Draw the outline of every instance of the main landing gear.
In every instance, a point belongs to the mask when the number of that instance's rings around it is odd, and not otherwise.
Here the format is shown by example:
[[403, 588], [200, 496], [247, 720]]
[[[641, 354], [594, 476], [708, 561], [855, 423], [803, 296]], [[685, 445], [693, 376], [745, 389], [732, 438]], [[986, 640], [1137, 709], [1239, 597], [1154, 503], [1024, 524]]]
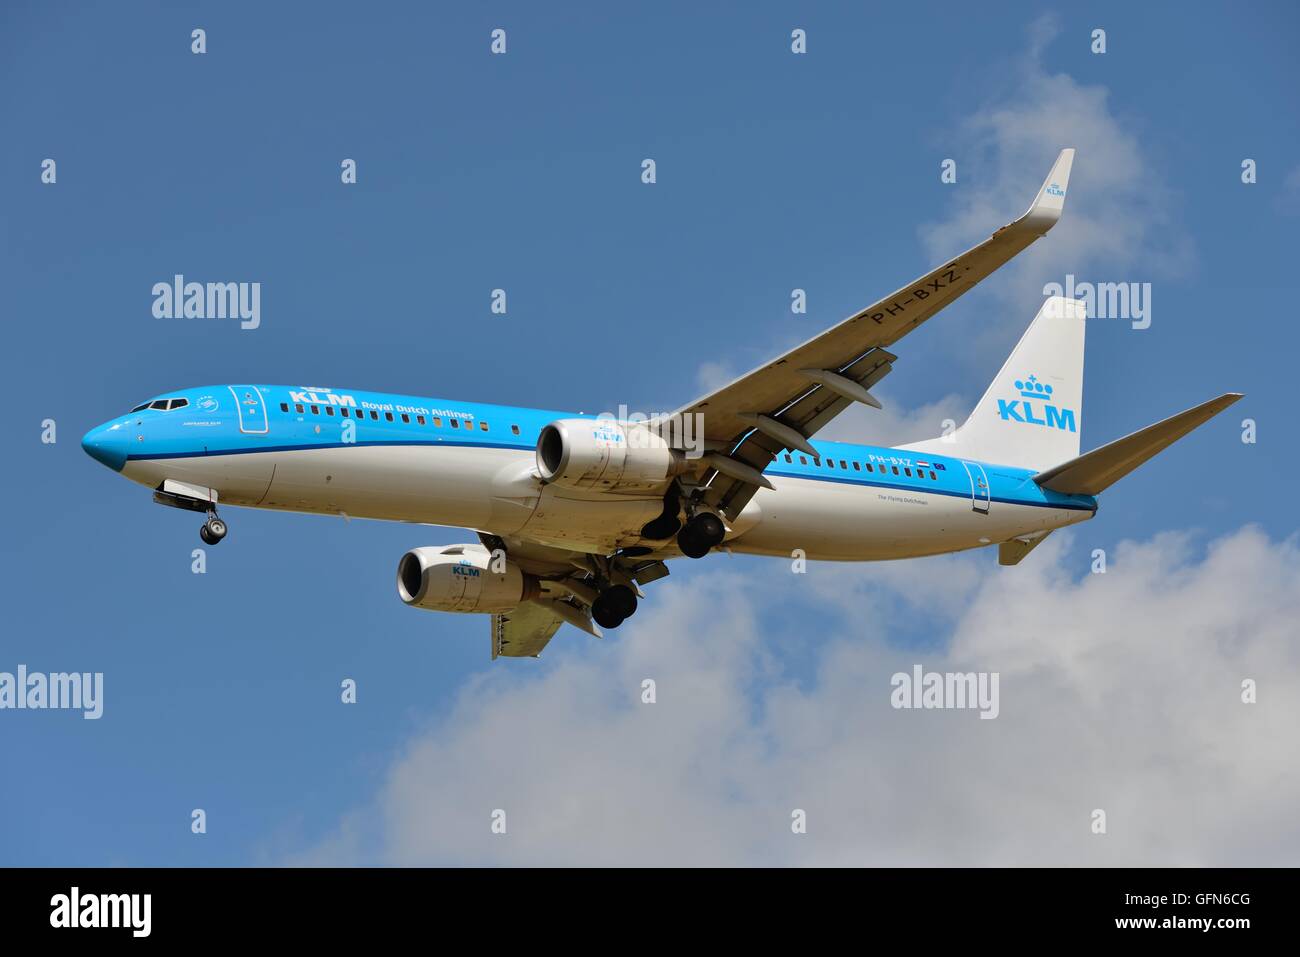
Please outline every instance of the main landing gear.
[[677, 545], [685, 556], [695, 559], [702, 558], [714, 547], [722, 542], [726, 534], [724, 524], [715, 513], [704, 511], [699, 511], [686, 522], [677, 535]]
[[636, 594], [628, 585], [616, 584], [602, 590], [591, 606], [592, 617], [598, 625], [604, 628], [616, 628], [636, 612], [638, 601]]
[[215, 545], [224, 539], [227, 533], [226, 523], [217, 516], [215, 509], [209, 511], [207, 520], [200, 530], [200, 537], [204, 544]]
[[641, 528], [641, 538], [653, 541], [666, 540], [676, 536], [677, 545], [684, 555], [696, 559], [704, 557], [725, 538], [726, 530], [721, 518], [714, 513], [700, 508], [692, 502], [687, 502], [686, 511], [689, 516], [684, 525], [680, 519], [682, 493], [675, 482], [664, 496], [664, 512]]

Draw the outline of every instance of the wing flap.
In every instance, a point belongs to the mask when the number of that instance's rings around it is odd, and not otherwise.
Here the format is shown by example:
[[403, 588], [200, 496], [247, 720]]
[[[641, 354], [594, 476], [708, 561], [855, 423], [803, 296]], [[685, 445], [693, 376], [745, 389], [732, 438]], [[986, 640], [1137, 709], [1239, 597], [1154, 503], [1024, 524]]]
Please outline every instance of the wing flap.
[[515, 609], [507, 613], [495, 614], [491, 616], [492, 660], [501, 657], [538, 657], [562, 623], [562, 619], [546, 606], [529, 601], [522, 603]]
[[[773, 418], [808, 436], [815, 434], [823, 425], [850, 405], [853, 401], [823, 386], [809, 382], [810, 390]], [[712, 479], [705, 500], [734, 519], [758, 490], [755, 485], [719, 474]], [[786, 447], [767, 434], [753, 430], [740, 441], [730, 456], [763, 471]], [[898, 357], [882, 349], [875, 349], [853, 362], [841, 374], [868, 390], [892, 370], [892, 363]]]

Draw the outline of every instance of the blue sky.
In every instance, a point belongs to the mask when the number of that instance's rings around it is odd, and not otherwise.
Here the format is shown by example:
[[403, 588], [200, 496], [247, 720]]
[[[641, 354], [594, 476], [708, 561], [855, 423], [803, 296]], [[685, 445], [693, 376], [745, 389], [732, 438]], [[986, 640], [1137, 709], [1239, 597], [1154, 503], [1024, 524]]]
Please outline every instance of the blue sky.
[[[1292, 632], [1297, 506], [1283, 491], [1300, 463], [1289, 406], [1297, 335], [1290, 313], [1300, 193], [1295, 7], [1133, 5], [874, 8], [856, 5], [531, 4], [13, 4], [0, 13], [0, 196], [11, 438], [5, 459], [0, 669], [104, 671], [105, 717], [93, 723], [64, 712], [0, 712], [0, 863], [42, 865], [581, 861], [604, 847], [633, 861], [991, 861], [975, 797], [930, 808], [968, 826], [947, 855], [916, 817], [875, 832], [821, 826], [815, 852], [767, 845], [763, 829], [794, 801], [829, 807], [820, 821], [852, 815], [842, 796], [870, 794], [873, 807], [916, 806], [916, 793], [963, 793], [927, 756], [960, 744], [993, 774], [1000, 753], [1043, 760], [1043, 787], [1089, 807], [1102, 798], [1044, 757], [1071, 749], [1072, 721], [1032, 712], [1066, 687], [1092, 707], [1132, 683], [1161, 707], [1099, 711], [1089, 767], [1131, 769], [1110, 800], [1139, 819], [1105, 851], [1052, 839], [1059, 803], [1027, 808], [1016, 831], [997, 831], [1002, 862], [1029, 860], [1044, 845], [1056, 861], [1256, 863], [1273, 807], [1250, 804], [1252, 779], [1300, 795], [1281, 750], [1295, 705], [1247, 728], [1194, 696], [1267, 669], [1276, 688], [1300, 689]], [[1089, 323], [1083, 444], [1089, 449], [1226, 390], [1246, 392], [1239, 405], [1107, 493], [1097, 520], [1034, 553], [1041, 567], [1000, 581], [992, 553], [898, 565], [815, 569], [796, 582], [785, 563], [719, 556], [674, 570], [649, 601], [661, 607], [598, 644], [566, 629], [539, 662], [490, 664], [485, 621], [407, 610], [393, 594], [396, 559], [410, 546], [468, 540], [463, 531], [231, 510], [231, 537], [191, 575], [198, 521], [108, 473], [77, 447], [86, 429], [172, 387], [236, 381], [306, 383], [575, 410], [672, 408], [877, 299], [1021, 213], [1061, 146], [1079, 148], [1066, 215], [1049, 239], [899, 344], [884, 417], [866, 410], [836, 424], [835, 438], [919, 440], [970, 409], [1041, 303], [1041, 285], [1066, 278], [1152, 283], [1152, 327]], [[896, 661], [987, 660], [1009, 673], [1034, 654], [995, 641], [1015, 618], [1048, 636], [1067, 611], [1090, 626], [1041, 666], [1049, 676], [1004, 723], [1010, 744], [971, 743], [971, 728], [895, 726], [899, 714], [841, 710]], [[200, 280], [262, 282], [262, 326], [154, 320], [150, 287], [177, 273]], [[1199, 813], [1199, 840], [1162, 833], [1170, 800], [1212, 773], [1227, 793]], [[1187, 646], [1157, 644], [1167, 657], [1087, 644], [1106, 634], [1164, 635], [1189, 600], [1218, 602], [1187, 619]], [[1181, 707], [1217, 716], [1178, 754], [1122, 750], [1175, 721]], [[626, 710], [646, 669], [671, 679], [651, 727]], [[464, 837], [501, 805], [518, 808], [514, 843]], [[663, 818], [667, 810], [735, 815], [710, 841]], [[722, 747], [674, 768], [674, 743], [713, 738]], [[787, 794], [791, 753], [824, 755], [796, 772], [810, 794]], [[1093, 548], [1113, 555], [1105, 584], [1086, 580]], [[1015, 807], [1026, 796], [989, 790], [978, 807]], [[838, 713], [861, 725], [840, 753], [845, 725], [813, 732]], [[1211, 659], [1192, 676], [1172, 665], [1200, 649]], [[342, 678], [357, 679], [359, 704], [339, 704]], [[488, 54], [494, 27], [507, 29], [508, 54]], [[789, 312], [794, 287], [808, 290], [809, 315]], [[1017, 719], [1059, 736], [1016, 739]], [[190, 834], [190, 809], [208, 812], [208, 834]], [[358, 161], [358, 184], [340, 185], [342, 159]], [[508, 290], [508, 315], [488, 311], [495, 287]], [[894, 753], [860, 749], [882, 737], [907, 743]], [[790, 54], [793, 28], [808, 31], [808, 54]], [[1291, 823], [1281, 844], [1293, 864], [1300, 839]], [[1240, 442], [1242, 418], [1257, 420], [1258, 443]], [[207, 30], [207, 54], [189, 52], [193, 28]], [[1107, 30], [1107, 53], [1089, 52], [1093, 28]], [[943, 159], [957, 160], [957, 184], [939, 182]], [[41, 444], [41, 420], [57, 421], [57, 444]], [[57, 184], [40, 183], [43, 159], [57, 160]], [[1258, 183], [1242, 185], [1242, 159], [1257, 161]], [[658, 183], [639, 182], [645, 157], [656, 159]], [[1247, 805], [1261, 831], [1242, 833]]]

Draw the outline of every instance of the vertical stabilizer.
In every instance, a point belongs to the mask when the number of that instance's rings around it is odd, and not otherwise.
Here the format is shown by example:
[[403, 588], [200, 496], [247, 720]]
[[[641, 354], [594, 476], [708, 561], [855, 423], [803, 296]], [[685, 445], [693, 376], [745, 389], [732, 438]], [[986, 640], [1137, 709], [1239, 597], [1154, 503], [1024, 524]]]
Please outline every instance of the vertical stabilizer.
[[1052, 296], [1045, 303], [967, 420], [951, 435], [905, 446], [909, 449], [1034, 469], [1044, 469], [1079, 456], [1082, 421], [1082, 386], [1086, 309], [1083, 301]]

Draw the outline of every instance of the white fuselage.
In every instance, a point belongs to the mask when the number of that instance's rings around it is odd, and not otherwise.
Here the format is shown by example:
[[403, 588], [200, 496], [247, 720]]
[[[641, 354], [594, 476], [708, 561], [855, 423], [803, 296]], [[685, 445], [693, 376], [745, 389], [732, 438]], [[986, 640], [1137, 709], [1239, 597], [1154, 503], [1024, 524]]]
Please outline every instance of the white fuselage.
[[[155, 489], [168, 480], [216, 490], [222, 504], [468, 528], [584, 551], [602, 552], [642, 543], [636, 532], [662, 510], [661, 498], [567, 491], [537, 479], [534, 453], [523, 449], [427, 445], [376, 445], [137, 460], [126, 463], [124, 476]], [[738, 552], [787, 556], [799, 549], [809, 559], [857, 561], [904, 558], [968, 549], [1091, 519], [1093, 511], [995, 501], [975, 509], [972, 498], [915, 488], [880, 487], [768, 472], [774, 489], [760, 489], [728, 529], [728, 547]]]

